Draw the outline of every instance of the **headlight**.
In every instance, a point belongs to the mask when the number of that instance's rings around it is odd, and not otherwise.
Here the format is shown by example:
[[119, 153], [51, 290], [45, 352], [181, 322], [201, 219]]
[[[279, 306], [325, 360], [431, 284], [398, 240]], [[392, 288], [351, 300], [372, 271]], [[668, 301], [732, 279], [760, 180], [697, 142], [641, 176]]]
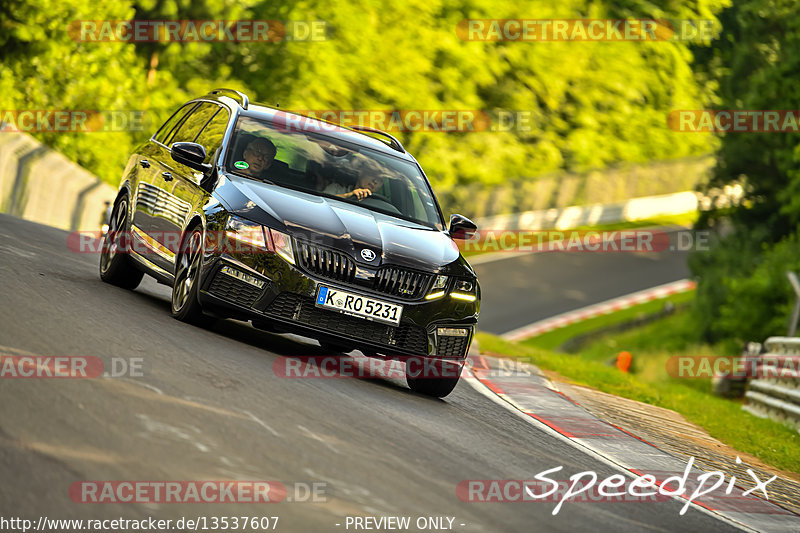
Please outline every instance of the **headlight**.
[[226, 236], [234, 245], [234, 250], [239, 252], [244, 251], [236, 243], [242, 243], [262, 249], [269, 250], [266, 238], [262, 226], [234, 216], [230, 216], [226, 226]]
[[[253, 247], [266, 251], [276, 253], [291, 264], [295, 264], [292, 242], [290, 236], [274, 229], [265, 227], [245, 220], [235, 216], [230, 216], [226, 226], [226, 236], [234, 245], [228, 248], [229, 251], [240, 252], [252, 251]], [[249, 245], [243, 249], [239, 243]]]
[[477, 298], [477, 283], [473, 280], [456, 280], [452, 291], [450, 295], [453, 298], [468, 301], [475, 301]]
[[436, 299], [444, 296], [448, 277], [443, 275], [436, 276], [436, 278], [431, 288], [425, 298], [428, 300]]
[[273, 229], [269, 228], [269, 232], [273, 246], [273, 250], [280, 256], [288, 262], [294, 265], [295, 262], [291, 237], [286, 234]]

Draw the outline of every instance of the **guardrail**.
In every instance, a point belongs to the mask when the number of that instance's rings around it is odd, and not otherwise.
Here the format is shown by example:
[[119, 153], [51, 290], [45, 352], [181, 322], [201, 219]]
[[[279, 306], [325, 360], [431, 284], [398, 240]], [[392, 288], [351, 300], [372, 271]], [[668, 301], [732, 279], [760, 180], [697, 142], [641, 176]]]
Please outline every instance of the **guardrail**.
[[739, 204], [744, 190], [738, 184], [719, 190], [714, 190], [714, 196], [709, 196], [693, 191], [685, 191], [661, 195], [631, 198], [622, 202], [606, 204], [597, 204], [540, 210], [478, 218], [474, 220], [479, 228], [495, 230], [529, 230], [536, 231], [548, 229], [566, 230], [584, 226], [592, 226], [616, 223], [637, 221], [672, 215], [679, 215], [709, 209], [713, 206], [722, 207]]
[[0, 137], [0, 212], [9, 214], [29, 220], [67, 230], [100, 230], [104, 202], [114, 200], [117, 191], [111, 185], [101, 182], [97, 177], [59, 153], [51, 149], [26, 133], [12, 132], [1, 132]]
[[792, 337], [771, 337], [765, 342], [766, 352], [757, 357], [753, 369], [753, 378], [749, 382], [745, 396], [747, 403], [743, 408], [758, 416], [764, 416], [793, 425], [800, 430], [800, 338]]

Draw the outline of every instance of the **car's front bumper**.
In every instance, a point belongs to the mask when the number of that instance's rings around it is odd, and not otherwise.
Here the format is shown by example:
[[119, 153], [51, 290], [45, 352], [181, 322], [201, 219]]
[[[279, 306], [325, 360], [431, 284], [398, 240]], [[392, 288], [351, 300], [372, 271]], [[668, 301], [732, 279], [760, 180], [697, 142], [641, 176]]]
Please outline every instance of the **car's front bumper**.
[[[410, 301], [377, 294], [315, 277], [271, 254], [263, 254], [257, 257], [216, 254], [207, 258], [201, 278], [200, 302], [205, 308], [213, 310], [220, 315], [255, 321], [269, 321], [281, 329], [320, 339], [337, 340], [340, 344], [392, 356], [423, 356], [454, 360], [464, 359], [473, 337], [479, 309], [479, 300], [469, 302], [445, 296], [439, 299]], [[319, 285], [337, 288], [402, 305], [403, 310], [400, 325], [394, 326], [321, 308], [316, 305], [315, 299]], [[439, 336], [436, 329], [444, 326], [467, 329], [467, 336]], [[245, 275], [231, 275], [229, 268]], [[227, 273], [220, 270], [225, 266], [229, 267]]]

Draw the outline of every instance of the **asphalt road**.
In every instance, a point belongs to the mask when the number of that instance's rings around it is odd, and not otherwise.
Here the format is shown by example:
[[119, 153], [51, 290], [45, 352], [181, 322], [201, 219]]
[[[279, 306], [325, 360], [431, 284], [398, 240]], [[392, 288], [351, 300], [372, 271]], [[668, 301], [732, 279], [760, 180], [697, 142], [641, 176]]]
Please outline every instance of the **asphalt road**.
[[500, 260], [475, 265], [482, 291], [480, 329], [495, 334], [502, 334], [543, 319], [662, 284], [687, 278], [690, 274], [687, 264], [688, 245], [691, 241], [686, 232], [671, 232], [670, 237], [674, 250], [655, 252], [582, 252], [509, 253]]
[[[563, 478], [590, 469], [607, 478], [615, 470], [519, 418], [462, 382], [446, 400], [434, 400], [411, 393], [401, 379], [284, 379], [272, 372], [278, 356], [322, 354], [314, 342], [261, 332], [239, 322], [225, 321], [206, 331], [179, 322], [169, 317], [169, 289], [148, 279], [133, 293], [100, 282], [96, 256], [68, 251], [65, 232], [0, 215], [0, 277], [3, 289], [0, 310], [0, 351], [1, 355], [97, 356], [110, 366], [112, 358], [142, 358], [143, 377], [82, 379], [0, 379], [0, 517], [61, 518], [279, 516], [279, 531], [345, 531], [346, 515], [455, 516], [454, 530], [466, 532], [593, 531], [729, 531], [731, 526], [693, 508], [680, 517], [681, 503], [673, 500], [654, 503], [568, 503], [553, 517], [554, 503], [466, 503], [456, 497], [456, 485], [467, 479], [532, 479], [535, 474], [563, 464]], [[326, 483], [327, 501], [314, 503], [244, 504], [84, 504], [71, 501], [68, 487], [82, 480], [276, 480], [292, 488], [293, 483]], [[587, 257], [557, 257], [522, 259], [524, 265], [551, 264], [548, 269], [509, 275], [509, 286], [549, 287], [554, 314], [559, 295], [574, 289], [578, 303], [598, 293], [613, 260], [595, 265], [591, 276], [580, 271]], [[492, 290], [506, 290], [491, 273], [483, 282], [487, 314], [501, 296]], [[645, 257], [639, 264], [659, 264]]]

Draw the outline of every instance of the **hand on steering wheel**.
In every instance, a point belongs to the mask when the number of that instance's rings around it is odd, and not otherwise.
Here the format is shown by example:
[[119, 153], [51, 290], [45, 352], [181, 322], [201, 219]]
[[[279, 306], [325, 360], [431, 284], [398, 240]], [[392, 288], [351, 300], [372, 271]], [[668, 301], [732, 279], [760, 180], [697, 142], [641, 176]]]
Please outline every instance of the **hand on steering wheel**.
[[351, 195], [355, 197], [358, 201], [362, 200], [367, 197], [372, 195], [372, 194], [371, 190], [364, 188], [357, 188], [352, 191], [351, 190]]

